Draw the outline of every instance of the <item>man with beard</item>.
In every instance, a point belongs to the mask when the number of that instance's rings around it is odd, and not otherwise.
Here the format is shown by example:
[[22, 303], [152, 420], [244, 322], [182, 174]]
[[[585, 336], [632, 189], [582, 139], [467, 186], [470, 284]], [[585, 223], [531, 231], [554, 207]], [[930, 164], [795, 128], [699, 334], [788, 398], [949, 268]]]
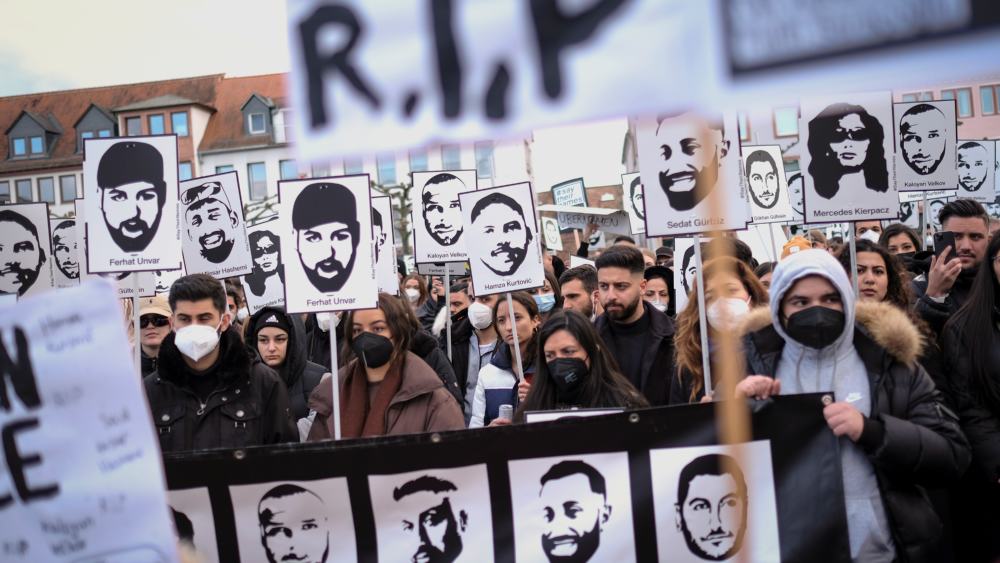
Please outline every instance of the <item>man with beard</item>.
[[101, 191], [100, 205], [106, 226], [113, 241], [123, 251], [133, 253], [145, 250], [157, 233], [166, 197], [163, 158], [153, 145], [132, 141], [123, 141], [110, 146], [100, 159], [97, 174], [97, 184]]
[[169, 292], [171, 286], [176, 280], [185, 275], [184, 269], [178, 269], [176, 270], [154, 271], [155, 281], [154, 293], [159, 294]]
[[458, 194], [467, 190], [466, 186], [459, 178], [452, 174], [444, 172], [431, 177], [423, 187], [421, 192], [422, 214], [426, 230], [433, 240], [441, 246], [452, 246], [458, 241], [463, 232], [461, 211]]
[[294, 202], [291, 219], [296, 239], [296, 249], [306, 277], [315, 289], [323, 293], [332, 293], [340, 290], [349, 278], [353, 270], [359, 238], [360, 225], [357, 220], [356, 198], [350, 189], [340, 184], [326, 182], [310, 184], [304, 188]]
[[462, 554], [463, 548], [462, 536], [465, 532], [468, 524], [468, 513], [463, 509], [454, 507], [451, 502], [450, 492], [457, 492], [455, 485], [448, 481], [428, 475], [424, 475], [393, 489], [393, 499], [398, 502], [403, 502], [412, 516], [403, 520], [402, 527], [414, 548], [412, 561], [426, 563], [449, 563], [454, 561]]
[[34, 285], [45, 262], [46, 256], [40, 242], [36, 226], [24, 216], [9, 209], [0, 210], [0, 293], [23, 295]]
[[284, 274], [280, 258], [280, 237], [267, 230], [259, 230], [250, 233], [248, 236], [253, 264], [251, 273], [245, 276], [244, 280], [247, 284], [252, 294], [258, 297], [279, 293], [284, 281]]
[[683, 468], [679, 476], [675, 518], [677, 529], [682, 532], [690, 552], [701, 559], [712, 561], [726, 560], [738, 553], [742, 547], [747, 525], [748, 496], [745, 478], [734, 458], [721, 454], [708, 454], [694, 459]]
[[603, 311], [599, 302], [597, 286], [598, 281], [596, 269], [588, 263], [568, 269], [562, 273], [558, 280], [563, 301], [563, 310], [574, 310], [592, 320]]
[[631, 204], [634, 214], [640, 219], [645, 219], [643, 195], [644, 188], [641, 182], [641, 176], [636, 176], [631, 182], [629, 187]]
[[373, 235], [375, 239], [375, 258], [376, 264], [379, 262], [383, 247], [387, 239], [387, 233], [385, 229], [382, 214], [373, 207], [371, 208], [373, 228]]
[[623, 373], [652, 405], [669, 405], [669, 381], [675, 372], [673, 339], [674, 325], [671, 319], [641, 298], [646, 286], [643, 255], [635, 246], [617, 245], [604, 252], [596, 261], [599, 298], [604, 311], [595, 321], [595, 327], [610, 354], [617, 362]]
[[523, 210], [520, 204], [506, 194], [495, 192], [475, 202], [471, 212], [472, 227], [479, 230], [489, 252], [479, 258], [490, 271], [499, 276], [510, 276], [517, 271], [525, 259], [533, 237], [525, 219]]
[[75, 280], [79, 279], [79, 264], [77, 256], [77, 243], [75, 229], [76, 223], [72, 220], [65, 220], [56, 225], [52, 232], [53, 252], [56, 266], [63, 275], [68, 279]]
[[539, 495], [543, 509], [544, 524], [541, 539], [542, 549], [550, 563], [584, 563], [590, 561], [599, 548], [601, 531], [611, 517], [612, 507], [608, 504], [605, 479], [594, 467], [580, 460], [566, 460], [553, 465], [540, 479], [541, 487]]
[[330, 539], [329, 520], [324, 501], [312, 491], [294, 484], [283, 484], [270, 489], [260, 500], [258, 506], [258, 518], [262, 544], [269, 563], [292, 561], [306, 563], [324, 563], [328, 560]]
[[899, 144], [904, 161], [915, 172], [920, 175], [928, 175], [934, 173], [944, 158], [949, 130], [949, 125], [943, 111], [929, 104], [918, 104], [907, 110], [900, 119], [899, 126]]
[[729, 153], [730, 141], [726, 140], [722, 125], [712, 124], [693, 114], [685, 114], [680, 116], [658, 119], [655, 137], [662, 160], [658, 177], [659, 183], [671, 207], [678, 211], [689, 211], [704, 200], [718, 184], [723, 161]]
[[197, 241], [200, 255], [213, 264], [221, 264], [228, 258], [235, 244], [236, 229], [239, 224], [239, 215], [231, 209], [225, 192], [220, 182], [208, 182], [186, 189], [181, 195], [181, 203], [186, 206], [184, 218], [188, 240]]
[[762, 209], [773, 209], [779, 200], [779, 183], [777, 166], [772, 156], [766, 150], [756, 150], [747, 156], [745, 167], [747, 180], [750, 188], [750, 194], [755, 204]]
[[959, 173], [959, 183], [962, 190], [969, 192], [976, 192], [980, 190], [988, 177], [989, 168], [993, 165], [989, 156], [989, 152], [982, 144], [975, 142], [965, 142], [957, 148], [957, 166]]

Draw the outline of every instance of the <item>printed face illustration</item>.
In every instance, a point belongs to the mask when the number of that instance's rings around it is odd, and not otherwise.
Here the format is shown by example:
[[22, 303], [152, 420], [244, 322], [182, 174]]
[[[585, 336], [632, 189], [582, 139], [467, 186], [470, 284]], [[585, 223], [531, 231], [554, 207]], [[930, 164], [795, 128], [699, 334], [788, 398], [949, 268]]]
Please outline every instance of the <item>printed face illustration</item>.
[[373, 225], [373, 235], [375, 238], [375, 253], [376, 263], [380, 261], [380, 258], [383, 248], [388, 236], [385, 228], [383, 224], [383, 218], [381, 213], [374, 208], [371, 209]]
[[468, 517], [465, 511], [452, 506], [451, 494], [457, 490], [452, 483], [425, 475], [394, 490], [393, 498], [402, 505], [407, 515], [400, 524], [407, 539], [407, 553], [411, 548], [413, 552], [411, 560], [416, 563], [449, 563], [454, 561], [462, 554], [463, 548], [462, 534], [466, 531]]
[[280, 264], [279, 259], [279, 249], [277, 237], [268, 231], [258, 231], [255, 236], [251, 236], [251, 252], [255, 268], [266, 274], [272, 274], [277, 271]]
[[296, 231], [298, 253], [301, 263], [310, 282], [321, 292], [334, 292], [342, 288], [349, 276], [355, 260], [355, 249], [358, 243], [347, 224], [339, 222], [331, 222]]
[[239, 216], [228, 206], [228, 200], [219, 182], [209, 182], [187, 189], [181, 194], [181, 203], [188, 206], [184, 214], [187, 237], [198, 242], [200, 253], [207, 260], [215, 264], [223, 263], [229, 256], [235, 244], [236, 228], [239, 223]]
[[439, 245], [446, 246], [454, 245], [459, 239], [463, 231], [462, 218], [458, 194], [466, 189], [462, 180], [451, 174], [443, 173], [435, 176], [428, 180], [422, 190], [421, 198], [422, 202], [422, 212], [426, 230]]
[[640, 176], [636, 176], [630, 183], [630, 198], [633, 212], [638, 218], [643, 219], [645, 218], [643, 196], [643, 187]]
[[593, 491], [588, 477], [582, 473], [576, 473], [547, 481], [542, 487], [540, 495], [543, 523], [541, 541], [543, 552], [551, 563], [581, 563], [590, 561], [598, 549], [603, 526], [610, 517], [611, 509], [607, 504], [604, 494]]
[[936, 228], [940, 228], [939, 214], [946, 202], [943, 200], [933, 200], [928, 203], [928, 223]]
[[0, 293], [23, 295], [36, 282], [45, 258], [34, 225], [24, 217], [9, 210], [2, 210], [0, 214]]
[[166, 197], [163, 158], [153, 145], [139, 142], [123, 141], [110, 146], [102, 156], [98, 166], [97, 183], [100, 190], [100, 206], [104, 220], [113, 241], [125, 252], [138, 252], [145, 250], [156, 234]]
[[965, 143], [958, 148], [957, 155], [957, 166], [959, 174], [959, 184], [965, 191], [977, 191], [982, 187], [986, 180], [989, 168], [993, 163], [989, 161], [989, 153], [985, 147], [977, 143]]
[[560, 235], [557, 224], [548, 220], [544, 225], [546, 241], [550, 247], [557, 241], [560, 239]]
[[682, 532], [691, 553], [705, 560], [718, 561], [730, 558], [741, 549], [747, 523], [747, 500], [746, 487], [742, 473], [737, 470], [738, 474], [718, 468], [717, 459], [729, 456], [710, 455], [698, 458], [685, 467], [680, 476], [678, 500], [675, 517], [677, 526]]
[[281, 485], [268, 492], [258, 506], [261, 540], [268, 562], [275, 563], [290, 561], [310, 563], [323, 563], [327, 561], [330, 541], [326, 508], [322, 500], [312, 492], [294, 485]]
[[751, 195], [755, 203], [760, 207], [766, 209], [774, 208], [778, 200], [778, 175], [777, 166], [770, 154], [765, 151], [756, 151], [747, 156], [746, 173]]
[[913, 214], [913, 202], [900, 202], [900, 216], [899, 218], [900, 222], [905, 224], [909, 221]]
[[852, 113], [841, 117], [833, 133], [829, 147], [836, 159], [842, 167], [849, 169], [859, 169], [865, 161], [870, 143], [870, 138], [859, 114]]
[[666, 196], [671, 207], [679, 211], [690, 210], [706, 198], [718, 182], [722, 162], [729, 150], [729, 142], [724, 139], [721, 127], [711, 125], [702, 119], [691, 115], [665, 119], [658, 124], [655, 137], [660, 159], [658, 178], [660, 186]]
[[932, 173], [938, 168], [944, 157], [947, 135], [949, 128], [944, 114], [938, 109], [929, 105], [918, 105], [907, 111], [900, 120], [899, 129], [900, 148], [905, 162], [913, 171], [921, 175], [927, 175]]
[[697, 263], [694, 256], [695, 250], [693, 245], [685, 250], [682, 260], [681, 280], [686, 293], [690, 292], [696, 279], [697, 271]]
[[508, 276], [516, 272], [525, 259], [531, 239], [531, 235], [519, 205], [512, 199], [502, 194], [494, 194], [477, 202], [472, 213], [473, 228], [477, 229], [486, 243], [487, 252], [481, 256], [482, 263], [497, 275]]
[[175, 270], [155, 271], [155, 293], [167, 293], [174, 282], [184, 274], [182, 269]]
[[799, 173], [795, 173], [790, 176], [788, 180], [790, 203], [793, 209], [800, 215], [804, 214], [803, 201], [804, 177]]
[[53, 232], [53, 253], [56, 265], [60, 272], [68, 279], [79, 279], [79, 265], [77, 257], [77, 242], [75, 234], [75, 221], [65, 221], [57, 225]]

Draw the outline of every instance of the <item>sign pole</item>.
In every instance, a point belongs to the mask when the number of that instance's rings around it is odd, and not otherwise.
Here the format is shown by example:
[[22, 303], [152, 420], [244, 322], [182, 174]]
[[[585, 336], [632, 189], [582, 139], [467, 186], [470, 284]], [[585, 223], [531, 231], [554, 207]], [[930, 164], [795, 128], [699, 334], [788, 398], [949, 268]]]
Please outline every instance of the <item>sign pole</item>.
[[920, 226], [921, 230], [919, 237], [922, 246], [926, 244], [928, 220], [928, 209], [927, 190], [922, 193], [922, 209]]
[[852, 221], [849, 224], [851, 229], [851, 233], [849, 238], [851, 267], [851, 274], [852, 284], [855, 296], [859, 296], [859, 287], [857, 271], [856, 223]]
[[770, 236], [771, 247], [772, 251], [772, 259], [775, 263], [779, 260], [774, 233], [773, 224], [767, 224], [767, 228]]
[[140, 290], [139, 283], [139, 277], [138, 273], [132, 272], [133, 280], [132, 310], [135, 343], [134, 352], [134, 358], [138, 374], [142, 379], [141, 350], [140, 310], [139, 297]]
[[699, 311], [700, 335], [702, 354], [702, 361], [705, 395], [711, 397], [713, 390], [712, 386], [711, 367], [708, 338], [708, 332], [704, 288], [704, 279], [702, 263], [701, 235], [694, 235], [694, 244], [696, 264], [696, 276], [698, 311]]
[[507, 292], [506, 297], [508, 308], [509, 322], [511, 323], [514, 342], [514, 346], [513, 348], [516, 368], [514, 372], [518, 380], [523, 380], [523, 374], [522, 360], [519, 346], [519, 340], [516, 326], [514, 310], [513, 309], [513, 300], [510, 292]]
[[[332, 410], [333, 434], [335, 440], [341, 440], [340, 408], [339, 391], [339, 380], [338, 357], [336, 330], [333, 322], [331, 322], [329, 328], [331, 364]], [[335, 316], [336, 312], [330, 312], [330, 316]]]
[[450, 272], [450, 265], [445, 263], [445, 279], [444, 283], [445, 287], [445, 306], [448, 310], [446, 316], [446, 323], [445, 327], [446, 335], [446, 349], [449, 362], [452, 360], [452, 335], [451, 331], [452, 327], [452, 323], [450, 311], [450, 287], [451, 283]]

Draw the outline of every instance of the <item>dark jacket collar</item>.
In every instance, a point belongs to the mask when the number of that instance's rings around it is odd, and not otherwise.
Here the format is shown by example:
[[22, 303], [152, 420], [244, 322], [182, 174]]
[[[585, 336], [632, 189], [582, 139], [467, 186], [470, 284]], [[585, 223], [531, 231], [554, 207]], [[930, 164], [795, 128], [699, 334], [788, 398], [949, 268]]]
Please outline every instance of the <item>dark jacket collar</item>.
[[[654, 336], [656, 340], [673, 336], [675, 328], [672, 320], [664, 313], [659, 311], [653, 307], [644, 300], [641, 300], [644, 310], [644, 315], [649, 315], [650, 327], [650, 333]], [[595, 322], [595, 327], [602, 336], [613, 329], [612, 325], [613, 323], [608, 317], [606, 312], [598, 317]]]
[[[233, 328], [229, 328], [221, 336], [219, 344], [220, 354], [218, 360], [208, 373], [198, 376], [210, 375], [227, 384], [240, 377], [244, 377], [250, 372], [251, 358], [250, 354], [239, 335]], [[175, 333], [171, 332], [164, 339], [159, 350], [157, 375], [162, 379], [180, 386], [187, 386], [189, 378], [195, 375], [185, 362], [183, 356], [175, 344]]]
[[[764, 365], [754, 367], [764, 368], [768, 375], [774, 375], [784, 347], [785, 342], [772, 325], [768, 325], [764, 328], [748, 334], [744, 338], [744, 344], [750, 354]], [[853, 344], [869, 374], [875, 374], [882, 373], [892, 359], [884, 348], [877, 343], [867, 328], [860, 323], [856, 323], [853, 338]]]

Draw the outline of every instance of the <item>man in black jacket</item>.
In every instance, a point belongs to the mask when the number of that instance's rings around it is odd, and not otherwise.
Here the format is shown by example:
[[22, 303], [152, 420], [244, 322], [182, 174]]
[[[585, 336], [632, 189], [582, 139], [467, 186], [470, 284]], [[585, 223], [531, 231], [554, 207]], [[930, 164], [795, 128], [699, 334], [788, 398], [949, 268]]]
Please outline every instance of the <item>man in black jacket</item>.
[[[492, 309], [499, 296], [495, 294], [473, 298], [468, 284], [460, 283], [452, 286], [451, 293], [454, 302], [456, 296], [464, 296], [468, 306], [457, 312], [452, 318], [452, 347], [451, 364], [454, 370], [462, 397], [462, 405], [466, 423], [470, 422], [474, 395], [480, 369], [492, 360], [498, 339], [497, 333], [492, 327]], [[439, 345], [442, 350], [446, 349], [446, 333], [439, 335]]]
[[644, 301], [642, 297], [646, 282], [643, 276], [644, 262], [642, 253], [634, 246], [618, 245], [604, 252], [596, 261], [599, 297], [604, 311], [595, 321], [595, 326], [606, 347], [624, 375], [640, 390], [651, 405], [669, 405], [669, 380], [675, 373], [673, 336], [675, 328], [671, 319]]
[[262, 362], [278, 373], [288, 390], [291, 412], [295, 421], [308, 416], [308, 397], [321, 379], [328, 371], [325, 367], [307, 359], [305, 328], [300, 315], [287, 315], [282, 308], [272, 307], [264, 307], [251, 317], [248, 324], [249, 331], [246, 335], [246, 341], [251, 348], [255, 349]]
[[178, 279], [171, 288], [169, 296], [172, 332], [162, 342], [158, 357], [158, 370], [145, 378], [144, 383], [163, 452], [227, 447], [231, 448], [297, 441], [297, 433], [290, 415], [287, 391], [275, 372], [256, 359], [230, 324], [226, 308], [226, 294], [221, 282], [205, 274], [194, 274]]

